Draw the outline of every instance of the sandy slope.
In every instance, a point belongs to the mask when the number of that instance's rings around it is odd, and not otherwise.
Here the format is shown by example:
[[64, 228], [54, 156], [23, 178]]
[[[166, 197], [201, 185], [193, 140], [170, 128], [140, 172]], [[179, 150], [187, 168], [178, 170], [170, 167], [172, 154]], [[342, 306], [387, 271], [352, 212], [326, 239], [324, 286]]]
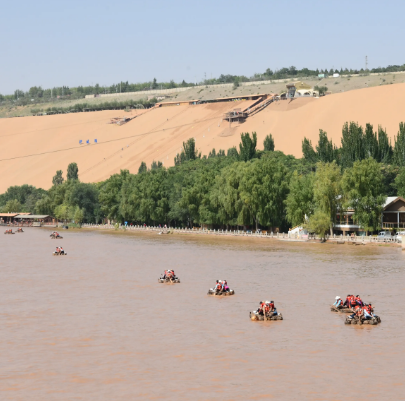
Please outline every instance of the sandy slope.
[[[0, 194], [11, 185], [20, 185], [26, 183], [49, 189], [55, 170], [61, 169], [65, 172], [68, 164], [73, 161], [78, 162], [80, 179], [86, 182], [93, 182], [105, 179], [123, 168], [136, 173], [142, 160], [149, 165], [154, 160], [161, 160], [165, 166], [173, 166], [173, 159], [185, 140], [194, 137], [200, 150], [206, 155], [213, 148], [225, 150], [240, 143], [240, 132], [257, 131], [260, 149], [266, 134], [273, 133], [277, 149], [301, 158], [301, 142], [304, 136], [317, 143], [319, 128], [323, 128], [336, 143], [340, 143], [341, 128], [344, 122], [353, 120], [363, 124], [367, 122], [385, 127], [391, 139], [398, 132], [398, 122], [405, 120], [403, 109], [405, 102], [405, 83], [353, 91], [317, 99], [299, 99], [292, 102], [282, 101], [273, 104], [241, 125], [236, 124], [229, 128], [229, 123], [222, 121], [223, 113], [236, 107], [247, 107], [249, 101], [189, 106], [168, 107], [139, 112], [140, 116], [123, 126], [107, 124], [111, 117], [130, 115], [121, 111], [110, 111], [24, 118], [0, 119]], [[5, 159], [67, 148], [71, 150], [5, 161]], [[93, 142], [97, 137], [99, 144], [79, 145], [80, 140]]]

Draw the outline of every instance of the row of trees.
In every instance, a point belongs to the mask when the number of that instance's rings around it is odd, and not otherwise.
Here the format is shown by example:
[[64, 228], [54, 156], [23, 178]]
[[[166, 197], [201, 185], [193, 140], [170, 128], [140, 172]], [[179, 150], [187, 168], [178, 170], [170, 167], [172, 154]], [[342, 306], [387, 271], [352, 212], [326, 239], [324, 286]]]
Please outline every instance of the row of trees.
[[134, 100], [118, 101], [114, 100], [109, 102], [93, 103], [85, 103], [87, 102], [80, 103], [67, 107], [51, 107], [44, 109], [37, 108], [30, 111], [34, 114], [46, 112], [44, 113], [49, 114], [55, 114], [70, 113], [81, 112], [90, 110], [94, 111], [103, 110], [114, 110], [135, 109], [133, 108], [141, 109], [153, 107], [157, 101], [156, 99], [146, 100], [141, 99], [139, 100]]
[[[392, 166], [361, 151], [362, 157], [354, 158], [351, 163], [338, 163], [333, 156], [336, 149], [327, 138], [327, 134], [321, 131], [318, 145], [314, 151], [316, 157], [297, 159], [274, 150], [274, 139], [268, 134], [263, 145], [265, 150], [257, 150], [257, 133], [243, 133], [238, 147], [217, 151], [213, 149], [208, 156], [200, 156], [193, 138], [184, 143], [182, 151], [176, 156], [175, 166], [167, 169], [160, 162], [153, 162], [149, 168], [143, 161], [137, 175], [124, 170], [97, 184], [80, 183], [77, 164], [72, 162], [68, 167], [66, 181], [61, 170], [56, 172], [50, 190], [45, 191], [26, 186], [9, 188], [7, 192], [0, 196], [0, 208], [4, 208], [11, 201], [18, 201], [22, 210], [11, 210], [15, 212], [27, 211], [53, 215], [62, 220], [98, 222], [103, 218], [121, 222], [156, 224], [163, 223], [179, 226], [210, 225], [214, 227], [246, 226], [268, 228], [277, 227], [286, 232], [290, 226], [308, 224], [311, 230], [324, 234], [342, 217], [340, 212], [350, 207], [354, 209], [354, 218], [367, 232], [379, 229], [382, 208], [389, 191], [405, 197], [405, 166]], [[377, 149], [381, 145], [377, 134]], [[367, 142], [367, 136], [363, 134], [363, 141]], [[360, 148], [368, 148], [363, 143]], [[34, 193], [37, 198], [30, 198]]]
[[[94, 85], [73, 87], [63, 86], [44, 89], [40, 86], [33, 86], [27, 91], [15, 90], [13, 94], [5, 95], [0, 95], [0, 102], [5, 101], [13, 101], [27, 99], [27, 101], [33, 99], [37, 102], [48, 101], [52, 98], [67, 97], [74, 99], [83, 98], [87, 95], [92, 94], [133, 92], [157, 89], [170, 89], [180, 87], [191, 87], [196, 85], [197, 83], [187, 83], [184, 79], [181, 83], [177, 83], [172, 80], [168, 82], [158, 82], [155, 77], [152, 81], [139, 83], [132, 83], [122, 81], [118, 83], [107, 86], [100, 86], [98, 83]], [[306, 68], [298, 69], [294, 66], [286, 67], [274, 70], [268, 68], [262, 73], [257, 73], [250, 77], [239, 75], [222, 74], [217, 78], [205, 79], [198, 83], [207, 85], [226, 83], [235, 83], [253, 81], [283, 79], [302, 77], [316, 77], [320, 74], [331, 75], [338, 72], [342, 75], [374, 73], [385, 73], [405, 71], [405, 64], [403, 65], [390, 65], [386, 67], [380, 67], [369, 70], [341, 68], [339, 69], [317, 69], [313, 70]]]
[[386, 164], [392, 164], [400, 167], [405, 166], [405, 124], [400, 122], [398, 132], [394, 139], [394, 147], [385, 130], [379, 126], [376, 132], [371, 124], [366, 124], [365, 128], [354, 122], [350, 123], [345, 123], [342, 130], [341, 145], [339, 148], [329, 140], [326, 132], [320, 129], [318, 143], [314, 148], [310, 140], [304, 137], [302, 144], [302, 150], [304, 158], [313, 163], [319, 161], [328, 162], [335, 161], [344, 168], [352, 166], [355, 161], [363, 160], [371, 157], [378, 162]]

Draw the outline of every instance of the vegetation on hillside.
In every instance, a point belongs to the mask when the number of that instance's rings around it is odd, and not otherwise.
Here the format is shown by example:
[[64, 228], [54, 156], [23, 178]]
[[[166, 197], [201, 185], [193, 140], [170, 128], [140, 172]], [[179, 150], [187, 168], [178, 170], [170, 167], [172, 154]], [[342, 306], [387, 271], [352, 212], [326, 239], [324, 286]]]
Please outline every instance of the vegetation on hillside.
[[[204, 79], [197, 83], [188, 83], [184, 80], [178, 84], [172, 80], [168, 82], [158, 82], [156, 78], [147, 82], [137, 83], [121, 82], [106, 86], [100, 86], [98, 83], [94, 85], [72, 87], [64, 86], [49, 88], [43, 88], [40, 86], [33, 86], [27, 92], [17, 88], [13, 94], [0, 94], [0, 104], [8, 104], [16, 106], [24, 106], [30, 104], [36, 105], [42, 103], [56, 102], [61, 99], [81, 99], [88, 95], [123, 93], [162, 89], [168, 89], [190, 87], [197, 85], [211, 85], [227, 83], [234, 84], [234, 90], [243, 82], [285, 79], [305, 77], [317, 77], [318, 74], [331, 75], [335, 73], [342, 75], [380, 73], [392, 73], [405, 71], [405, 65], [390, 65], [387, 67], [379, 67], [368, 70], [360, 69], [316, 69], [314, 70], [306, 68], [298, 69], [294, 66], [286, 67], [274, 70], [267, 68], [264, 72], [255, 74], [250, 77], [242, 75], [221, 74], [218, 78]], [[325, 87], [321, 87], [322, 92]]]
[[150, 167], [142, 162], [137, 175], [124, 170], [97, 184], [81, 183], [77, 163], [71, 163], [68, 167], [65, 181], [62, 170], [58, 170], [52, 180], [53, 186], [47, 191], [27, 185], [9, 188], [0, 198], [1, 211], [26, 212], [55, 215], [58, 219], [100, 223], [103, 217], [118, 222], [127, 222], [137, 224], [168, 224], [179, 227], [187, 227], [207, 225], [218, 228], [243, 226], [257, 228], [279, 228], [287, 232], [288, 227], [304, 224], [323, 236], [330, 230], [340, 212], [350, 208], [354, 210], [353, 219], [369, 233], [380, 228], [380, 214], [387, 195], [405, 195], [405, 123], [400, 124], [398, 133], [392, 146], [384, 130], [380, 128], [375, 132], [372, 125], [367, 124], [365, 129], [352, 121], [343, 126], [341, 143], [339, 148], [329, 140], [326, 132], [320, 130], [318, 143], [314, 146], [306, 139], [302, 140], [303, 158], [299, 159], [275, 150], [274, 138], [269, 134], [263, 143], [264, 150], [257, 150], [257, 134], [242, 133], [239, 149], [212, 150], [209, 155], [200, 156], [193, 138], [183, 144], [183, 150], [175, 157], [175, 166], [166, 169], [161, 163], [154, 161]]

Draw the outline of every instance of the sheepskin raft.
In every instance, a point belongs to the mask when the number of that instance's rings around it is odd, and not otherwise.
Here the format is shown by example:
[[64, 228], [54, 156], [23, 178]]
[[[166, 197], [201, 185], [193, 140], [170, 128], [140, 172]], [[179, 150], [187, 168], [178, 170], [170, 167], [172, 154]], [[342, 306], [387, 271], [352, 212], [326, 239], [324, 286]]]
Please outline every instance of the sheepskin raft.
[[207, 295], [214, 296], [228, 296], [233, 295], [235, 294], [234, 290], [230, 289], [229, 291], [221, 292], [217, 292], [215, 289], [211, 288], [210, 288], [207, 294]]
[[159, 278], [158, 281], [160, 283], [167, 283], [171, 284], [176, 283], [180, 283], [180, 279], [178, 278], [171, 280], [168, 278], [162, 279], [164, 278]]
[[249, 316], [252, 321], [256, 321], [273, 320], [283, 320], [283, 317], [281, 313], [279, 313], [276, 315], [266, 316], [266, 320], [264, 316], [264, 315], [259, 314], [255, 311], [253, 311], [249, 313]]

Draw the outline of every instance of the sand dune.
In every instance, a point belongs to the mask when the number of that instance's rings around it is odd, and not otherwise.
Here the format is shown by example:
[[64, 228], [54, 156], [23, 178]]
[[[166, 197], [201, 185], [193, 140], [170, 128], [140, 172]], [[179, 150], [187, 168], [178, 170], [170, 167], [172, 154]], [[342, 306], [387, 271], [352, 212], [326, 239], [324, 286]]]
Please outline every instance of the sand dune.
[[[395, 84], [337, 94], [318, 99], [301, 99], [277, 102], [250, 118], [243, 124], [231, 124], [222, 120], [223, 113], [237, 107], [245, 107], [249, 105], [247, 101], [189, 106], [178, 106], [128, 113], [120, 111], [109, 111], [23, 118], [0, 119], [0, 194], [12, 185], [29, 184], [48, 189], [56, 170], [61, 169], [65, 172], [68, 164], [73, 161], [78, 163], [80, 179], [86, 182], [96, 182], [107, 178], [121, 169], [128, 169], [135, 174], [142, 160], [150, 165], [153, 160], [162, 161], [165, 166], [172, 166], [175, 155], [181, 150], [182, 142], [192, 137], [196, 138], [197, 147], [205, 155], [213, 148], [225, 150], [240, 143], [240, 132], [257, 132], [260, 149], [266, 135], [272, 133], [275, 139], [276, 149], [301, 158], [301, 142], [304, 136], [317, 143], [319, 128], [326, 131], [336, 144], [340, 144], [341, 128], [345, 121], [356, 121], [363, 125], [368, 122], [385, 127], [391, 139], [398, 132], [398, 122], [405, 120], [403, 109], [405, 102], [405, 84]], [[112, 117], [133, 115], [140, 114], [137, 118], [122, 126], [107, 124]], [[79, 145], [79, 140], [90, 140], [91, 145]], [[30, 157], [19, 157], [41, 153]], [[98, 144], [94, 144], [94, 139], [98, 139]]]

